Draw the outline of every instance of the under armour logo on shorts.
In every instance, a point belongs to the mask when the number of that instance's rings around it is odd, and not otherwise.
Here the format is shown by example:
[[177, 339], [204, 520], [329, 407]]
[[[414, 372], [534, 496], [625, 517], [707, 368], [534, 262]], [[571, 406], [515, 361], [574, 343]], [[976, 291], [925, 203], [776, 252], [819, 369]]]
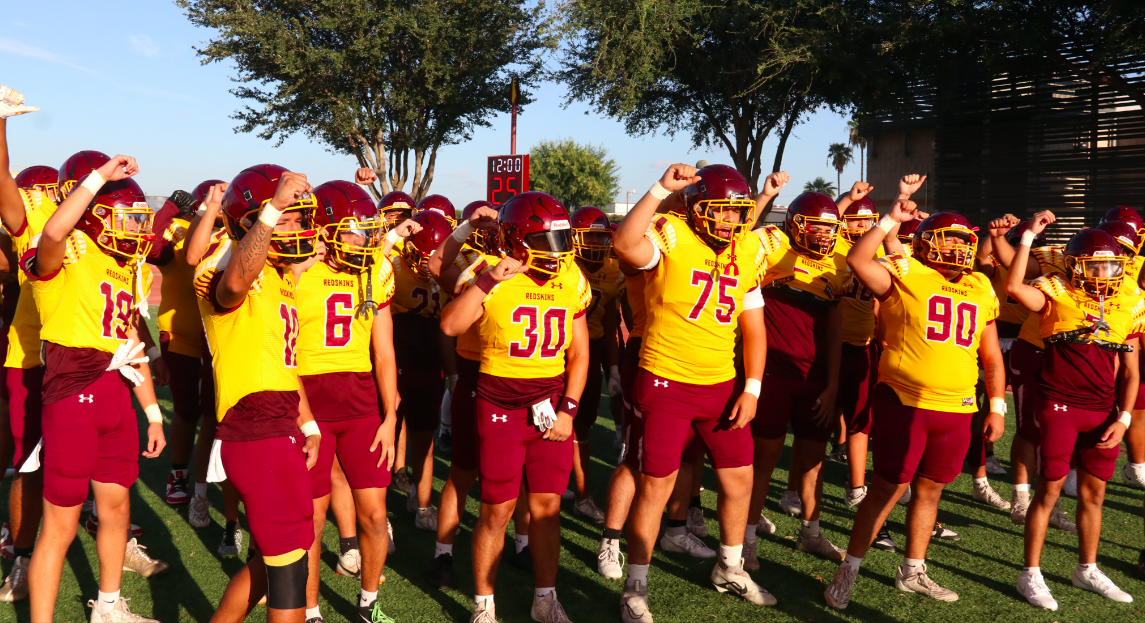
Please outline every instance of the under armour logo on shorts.
[[668, 387], [668, 382], [667, 380], [663, 381], [658, 380], [654, 380], [654, 386], [657, 387]]
[[1054, 411], [1066, 411], [1068, 410], [1067, 405], [1063, 405], [1057, 404], [1056, 403], [1052, 406], [1054, 406]]
[[493, 413], [492, 417], [492, 421], [495, 422], [507, 422], [507, 415], [503, 415], [499, 416]]
[[84, 394], [79, 394], [79, 401], [81, 404], [86, 402], [89, 403], [94, 403], [94, 394], [82, 395]]

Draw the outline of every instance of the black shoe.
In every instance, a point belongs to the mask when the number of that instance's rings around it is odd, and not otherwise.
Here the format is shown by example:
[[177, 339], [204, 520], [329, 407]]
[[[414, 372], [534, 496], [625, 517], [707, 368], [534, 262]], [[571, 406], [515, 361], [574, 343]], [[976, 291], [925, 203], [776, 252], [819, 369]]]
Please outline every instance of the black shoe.
[[845, 443], [835, 445], [827, 458], [832, 461], [837, 462], [844, 463], [848, 462], [848, 451], [847, 444]]
[[509, 560], [512, 565], [525, 571], [532, 572], [534, 571], [533, 562], [529, 546], [527, 544], [519, 553], [511, 554]]
[[442, 430], [438, 438], [436, 446], [437, 450], [444, 456], [451, 456], [452, 446], [452, 437], [450, 431], [446, 430]]
[[452, 554], [443, 554], [434, 558], [431, 562], [424, 576], [427, 583], [436, 588], [442, 588], [453, 587], [454, 581], [452, 566]]
[[1137, 566], [1137, 570], [1139, 577], [1145, 578], [1145, 550], [1142, 550], [1138, 560]]
[[893, 552], [896, 550], [895, 544], [888, 530], [885, 522], [877, 534], [872, 546], [873, 547], [884, 551]]

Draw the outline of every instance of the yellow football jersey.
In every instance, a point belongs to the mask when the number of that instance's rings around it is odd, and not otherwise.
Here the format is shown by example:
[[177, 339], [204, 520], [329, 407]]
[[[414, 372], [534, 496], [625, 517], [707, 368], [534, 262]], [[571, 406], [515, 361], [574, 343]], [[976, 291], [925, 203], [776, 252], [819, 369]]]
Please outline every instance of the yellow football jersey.
[[1033, 280], [1030, 285], [1037, 288], [1046, 296], [1047, 305], [1039, 314], [1039, 336], [1044, 339], [1057, 334], [1089, 326], [1103, 317], [1110, 327], [1110, 335], [1100, 334], [1087, 337], [1123, 344], [1128, 336], [1140, 332], [1138, 326], [1145, 318], [1145, 301], [1139, 289], [1131, 293], [1121, 293], [1104, 301], [1104, 317], [1098, 301], [1073, 286], [1061, 274], [1048, 274]]
[[[27, 369], [41, 365], [40, 352], [40, 331], [42, 326], [35, 300], [32, 284], [23, 270], [17, 270], [17, 278], [20, 289], [20, 295], [8, 334], [9, 341], [4, 363], [5, 367]], [[57, 208], [56, 204], [42, 192], [19, 189], [25, 210], [25, 219], [23, 228], [18, 232], [9, 232], [16, 257], [21, 259], [30, 250], [36, 237], [40, 235], [44, 225]], [[69, 239], [70, 244], [74, 237]]]
[[1050, 245], [1030, 250], [1030, 254], [1032, 258], [1038, 262], [1040, 272], [1043, 274], [1051, 272], [1066, 273], [1064, 249], [1064, 245]]
[[190, 222], [181, 218], [174, 218], [162, 235], [173, 250], [173, 258], [158, 268], [163, 278], [160, 288], [161, 298], [157, 323], [158, 329], [171, 335], [168, 347], [171, 352], [197, 358], [203, 355], [202, 335], [203, 327], [194, 286], [195, 268], [187, 263], [184, 241]]
[[[455, 285], [455, 296], [460, 294], [469, 284], [475, 283], [476, 279], [493, 267], [499, 262], [499, 258], [477, 252], [476, 254], [470, 253], [465, 254], [464, 260], [460, 254], [457, 259], [465, 263]], [[480, 361], [481, 343], [479, 334], [480, 322], [473, 324], [456, 339], [456, 351], [459, 356], [474, 361]]]
[[1005, 285], [1008, 278], [1009, 270], [998, 263], [994, 264], [994, 275], [990, 282], [1000, 300], [1000, 306], [998, 322], [1020, 325], [1024, 323], [1031, 312], [1007, 294]]
[[80, 230], [72, 230], [73, 243], [69, 243], [62, 266], [52, 275], [42, 278], [30, 277], [42, 325], [40, 340], [72, 348], [89, 348], [112, 353], [126, 340], [136, 317], [136, 293], [150, 291], [151, 274], [145, 265], [125, 263], [102, 251], [98, 245]]
[[718, 254], [695, 233], [684, 219], [671, 213], [653, 217], [646, 235], [660, 251], [661, 257], [657, 265], [645, 273], [645, 299], [648, 319], [641, 346], [640, 367], [653, 374], [687, 383], [709, 385], [727, 381], [735, 377], [734, 350], [739, 315], [742, 311], [744, 295], [759, 286], [759, 277], [766, 267], [764, 249], [757, 234], [751, 233]]
[[[842, 319], [842, 340], [846, 343], [859, 346], [867, 346], [875, 334], [876, 321], [874, 310], [873, 295], [848, 268], [848, 277], [840, 300]], [[844, 262], [853, 244], [841, 236], [836, 244], [835, 252], [842, 257]], [[886, 253], [881, 245], [876, 252], [876, 257], [883, 257]]]
[[644, 272], [640, 272], [635, 275], [624, 275], [625, 281], [625, 291], [632, 314], [633, 326], [629, 328], [629, 338], [639, 338], [643, 336], [647, 320], [647, 310], [645, 298], [645, 289], [646, 281]]
[[196, 267], [195, 284], [198, 303], [213, 360], [217, 417], [220, 422], [230, 409], [248, 394], [265, 391], [297, 391], [299, 387], [297, 356], [299, 325], [296, 286], [290, 270], [264, 265], [262, 273], [251, 286], [246, 298], [234, 309], [217, 309], [214, 303], [216, 289], [235, 247], [228, 238], [211, 247]]
[[431, 278], [424, 280], [413, 271], [401, 256], [392, 256], [391, 260], [394, 289], [391, 309], [393, 314], [410, 313], [432, 318], [439, 318], [441, 310], [449, 301], [449, 294], [443, 291], [437, 281]]
[[[480, 340], [480, 373], [499, 377], [519, 379], [552, 378], [565, 372], [565, 353], [573, 337], [573, 320], [586, 312], [591, 303], [591, 294], [588, 282], [580, 270], [569, 269], [546, 281], [539, 281], [524, 273], [519, 273], [508, 280], [497, 284], [484, 298], [483, 315], [476, 323]], [[471, 272], [459, 286], [459, 294], [476, 283], [476, 278]]]
[[591, 273], [581, 267], [589, 283], [592, 299], [587, 315], [587, 320], [590, 339], [600, 339], [604, 337], [604, 329], [603, 322], [607, 306], [622, 295], [625, 287], [624, 276], [621, 272], [617, 261], [610, 258], [602, 264], [600, 269], [595, 272]]
[[298, 374], [305, 376], [335, 372], [368, 372], [373, 369], [370, 355], [371, 339], [374, 317], [372, 313], [359, 314], [364, 299], [366, 279], [371, 279], [371, 295], [381, 314], [386, 312], [395, 287], [390, 262], [381, 261], [375, 265], [374, 270], [355, 273], [334, 271], [326, 262], [316, 263], [300, 276], [298, 286], [298, 304], [300, 325], [298, 343]]
[[788, 286], [826, 300], [837, 300], [843, 295], [850, 277], [850, 270], [846, 263], [846, 254], [837, 252], [821, 260], [809, 258], [796, 252], [785, 234], [773, 225], [755, 230], [766, 258], [764, 270], [760, 277], [760, 287], [777, 287]]
[[975, 385], [978, 379], [978, 349], [983, 329], [997, 318], [999, 303], [987, 277], [980, 273], [962, 274], [956, 282], [950, 282], [939, 273], [916, 260], [898, 255], [889, 255], [877, 260], [893, 277], [893, 285], [882, 302], [880, 314], [886, 327], [887, 347], [881, 357], [879, 371], [881, 381], [892, 387], [904, 405], [937, 411], [970, 413], [976, 411]]

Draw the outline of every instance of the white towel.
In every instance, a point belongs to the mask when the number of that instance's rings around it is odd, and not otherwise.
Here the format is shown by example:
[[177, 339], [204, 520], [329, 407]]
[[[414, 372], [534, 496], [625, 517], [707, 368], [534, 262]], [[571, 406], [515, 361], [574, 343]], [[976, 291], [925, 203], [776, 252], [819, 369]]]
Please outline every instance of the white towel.
[[227, 478], [221, 457], [221, 448], [222, 440], [215, 439], [212, 446], [209, 460], [207, 476], [207, 482], [212, 483], [224, 482]]
[[40, 460], [40, 455], [43, 442], [41, 438], [21, 467], [19, 471], [22, 473], [33, 473], [40, 469], [41, 465]]

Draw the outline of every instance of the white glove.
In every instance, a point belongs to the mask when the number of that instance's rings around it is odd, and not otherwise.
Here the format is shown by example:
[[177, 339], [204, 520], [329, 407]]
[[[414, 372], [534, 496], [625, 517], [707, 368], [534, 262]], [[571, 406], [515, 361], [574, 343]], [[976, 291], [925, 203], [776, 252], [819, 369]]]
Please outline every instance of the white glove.
[[621, 378], [618, 366], [610, 366], [610, 372], [608, 382], [608, 391], [610, 398], [616, 397], [622, 394], [622, 389]]
[[555, 426], [556, 418], [554, 415], [545, 414], [539, 418], [541, 420], [538, 424], [542, 431], [546, 431], [551, 429]]
[[136, 386], [141, 385], [144, 381], [142, 374], [132, 366], [149, 362], [148, 356], [137, 357], [144, 347], [143, 343], [128, 339], [128, 341], [121, 345], [114, 354], [107, 371], [117, 371]]
[[7, 86], [0, 85], [0, 118], [5, 118], [39, 110], [38, 107], [28, 106], [23, 105], [25, 99], [23, 95]]

